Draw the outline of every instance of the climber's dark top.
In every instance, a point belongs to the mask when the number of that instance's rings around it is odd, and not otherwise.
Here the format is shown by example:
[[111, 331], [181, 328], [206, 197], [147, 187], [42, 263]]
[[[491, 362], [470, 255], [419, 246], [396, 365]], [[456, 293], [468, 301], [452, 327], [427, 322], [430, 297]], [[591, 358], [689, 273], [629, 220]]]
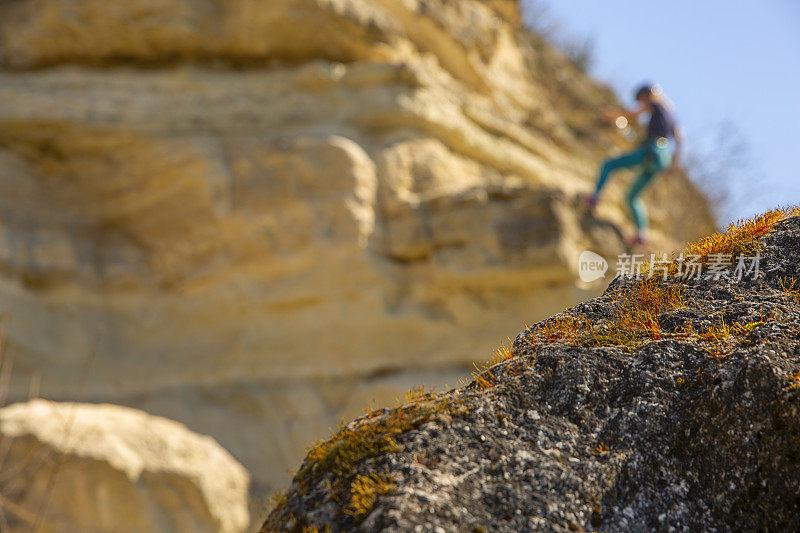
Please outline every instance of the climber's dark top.
[[660, 103], [652, 102], [651, 104], [652, 108], [650, 121], [648, 127], [648, 138], [659, 137], [672, 137], [675, 123], [671, 113]]

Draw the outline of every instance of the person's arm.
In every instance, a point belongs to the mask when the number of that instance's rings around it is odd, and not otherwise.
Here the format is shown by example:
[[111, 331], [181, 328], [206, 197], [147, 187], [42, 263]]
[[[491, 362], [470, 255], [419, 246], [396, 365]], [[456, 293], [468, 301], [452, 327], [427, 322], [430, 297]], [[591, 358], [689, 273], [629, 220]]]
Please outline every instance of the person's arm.
[[641, 105], [632, 111], [627, 110], [605, 109], [602, 112], [604, 117], [609, 120], [614, 120], [618, 117], [621, 116], [625, 117], [628, 121], [632, 121], [638, 118], [642, 114], [648, 111], [647, 105]]
[[621, 114], [624, 116], [630, 121], [636, 120], [640, 115], [644, 113], [649, 111], [648, 106], [644, 105], [640, 105], [638, 108], [632, 111], [627, 111]]

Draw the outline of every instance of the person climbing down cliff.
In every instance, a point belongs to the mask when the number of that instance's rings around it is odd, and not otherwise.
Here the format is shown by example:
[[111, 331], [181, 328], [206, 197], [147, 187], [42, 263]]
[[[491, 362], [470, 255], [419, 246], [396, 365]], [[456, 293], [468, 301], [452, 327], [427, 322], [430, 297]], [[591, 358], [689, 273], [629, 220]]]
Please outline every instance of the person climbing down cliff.
[[[595, 207], [602, 189], [613, 171], [623, 168], [639, 167], [639, 173], [626, 194], [626, 201], [637, 229], [633, 244], [646, 244], [649, 225], [645, 205], [639, 196], [658, 174], [667, 169], [668, 174], [677, 169], [682, 143], [682, 137], [674, 119], [666, 104], [659, 87], [647, 84], [640, 87], [635, 94], [635, 98], [639, 105], [634, 111], [616, 111], [604, 110], [603, 115], [609, 119], [616, 119], [618, 126], [625, 127], [628, 121], [634, 120], [646, 112], [650, 115], [646, 139], [635, 149], [618, 157], [607, 159], [601, 168], [594, 193], [586, 199], [590, 209]], [[674, 139], [675, 143], [674, 155], [670, 150], [670, 138]]]

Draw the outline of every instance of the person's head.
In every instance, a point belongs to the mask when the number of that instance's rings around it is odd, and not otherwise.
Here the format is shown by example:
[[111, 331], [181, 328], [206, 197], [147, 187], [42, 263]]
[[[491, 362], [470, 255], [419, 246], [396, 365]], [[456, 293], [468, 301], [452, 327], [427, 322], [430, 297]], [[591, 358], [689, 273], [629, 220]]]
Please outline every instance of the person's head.
[[653, 102], [657, 102], [661, 93], [661, 89], [658, 85], [648, 84], [644, 84], [637, 89], [635, 93], [635, 99], [641, 104], [649, 104]]

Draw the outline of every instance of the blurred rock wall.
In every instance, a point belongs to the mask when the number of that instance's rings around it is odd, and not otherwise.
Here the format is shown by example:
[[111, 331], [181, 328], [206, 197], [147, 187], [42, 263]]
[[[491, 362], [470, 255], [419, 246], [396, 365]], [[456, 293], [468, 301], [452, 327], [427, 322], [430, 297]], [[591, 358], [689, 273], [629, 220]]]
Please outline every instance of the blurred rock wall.
[[[0, 304], [7, 317], [7, 349], [16, 361], [13, 394], [22, 395], [33, 378], [50, 397], [121, 403], [173, 418], [214, 437], [250, 470], [256, 489], [283, 484], [308, 443], [372, 402], [389, 403], [414, 384], [453, 384], [471, 363], [520, 329], [519, 317], [547, 316], [599, 289], [576, 286], [575, 259], [584, 248], [615, 255], [621, 248], [619, 229], [629, 229], [617, 179], [595, 218], [584, 215], [577, 194], [589, 192], [600, 157], [624, 147], [623, 140], [597, 116], [598, 107], [615, 103], [612, 92], [586, 77], [545, 42], [522, 28], [514, 0], [11, 0], [0, 3]], [[668, 249], [711, 228], [706, 202], [682, 176], [661, 180], [648, 194], [657, 244]]]

